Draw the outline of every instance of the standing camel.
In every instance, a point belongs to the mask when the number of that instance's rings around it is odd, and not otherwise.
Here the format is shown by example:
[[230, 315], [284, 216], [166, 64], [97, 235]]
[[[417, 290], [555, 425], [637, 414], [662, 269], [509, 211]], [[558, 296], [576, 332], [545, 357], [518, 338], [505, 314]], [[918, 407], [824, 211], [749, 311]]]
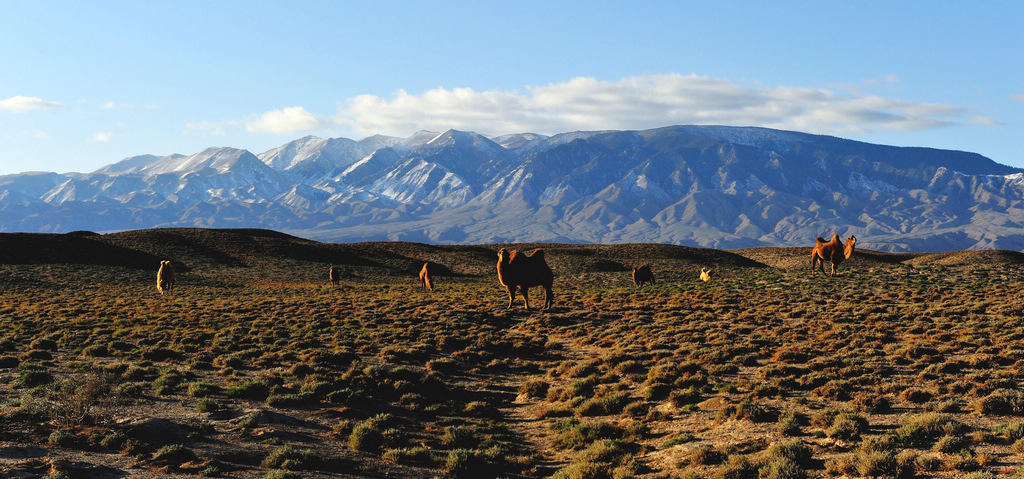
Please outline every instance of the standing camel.
[[509, 297], [507, 309], [511, 309], [515, 298], [515, 293], [517, 289], [522, 293], [527, 311], [529, 309], [528, 288], [535, 286], [542, 286], [545, 291], [545, 300], [543, 308], [548, 309], [552, 306], [554, 298], [552, 289], [554, 276], [552, 271], [544, 259], [544, 251], [538, 248], [528, 255], [523, 254], [516, 250], [509, 252], [503, 248], [498, 251], [497, 271], [499, 282], [505, 287]]
[[816, 246], [812, 249], [811, 258], [811, 272], [813, 277], [816, 267], [820, 267], [823, 274], [826, 274], [824, 268], [824, 263], [827, 259], [831, 264], [831, 272], [829, 276], [837, 276], [837, 268], [842, 261], [851, 257], [854, 251], [856, 240], [854, 235], [850, 235], [845, 245], [845, 247], [838, 234], [834, 234], [830, 241], [826, 241], [819, 236], [816, 240]]
[[429, 262], [425, 262], [422, 268], [419, 273], [419, 276], [423, 290], [430, 292], [432, 292], [433, 288], [433, 268]]
[[170, 261], [162, 260], [157, 275], [157, 288], [161, 295], [165, 292], [170, 293], [172, 292], [176, 278], [175, 272]]

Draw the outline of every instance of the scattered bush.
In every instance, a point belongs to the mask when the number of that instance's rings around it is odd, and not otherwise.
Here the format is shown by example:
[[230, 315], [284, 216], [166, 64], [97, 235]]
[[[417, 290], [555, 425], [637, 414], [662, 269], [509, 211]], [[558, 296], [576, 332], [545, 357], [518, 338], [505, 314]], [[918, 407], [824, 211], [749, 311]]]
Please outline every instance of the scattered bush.
[[290, 446], [284, 446], [271, 452], [261, 463], [263, 467], [283, 469], [292, 471], [309, 470], [314, 470], [320, 467], [324, 462], [324, 457], [313, 451], [300, 449]]
[[383, 446], [385, 442], [383, 431], [377, 426], [368, 422], [364, 422], [354, 427], [349, 437], [349, 446], [354, 450], [366, 452], [378, 452]]
[[192, 450], [180, 444], [174, 444], [161, 447], [153, 454], [152, 459], [154, 462], [179, 465], [190, 461], [194, 461], [198, 458]]
[[266, 400], [270, 393], [271, 389], [267, 382], [256, 380], [245, 380], [239, 384], [228, 388], [225, 394], [231, 398], [247, 399], [261, 401]]
[[690, 454], [688, 462], [692, 465], [712, 465], [719, 464], [728, 456], [716, 448], [708, 444], [698, 445]]
[[1024, 415], [1024, 391], [1005, 389], [999, 389], [982, 398], [975, 403], [975, 407], [978, 412], [982, 414], [1001, 415]]

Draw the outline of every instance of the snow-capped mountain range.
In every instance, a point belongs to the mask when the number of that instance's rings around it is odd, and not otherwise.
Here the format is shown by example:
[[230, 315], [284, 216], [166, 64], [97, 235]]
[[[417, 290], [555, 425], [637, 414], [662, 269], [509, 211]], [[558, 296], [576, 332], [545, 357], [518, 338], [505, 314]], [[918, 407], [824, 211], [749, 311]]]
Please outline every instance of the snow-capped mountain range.
[[923, 148], [889, 147], [824, 136], [760, 128], [707, 126], [676, 126], [640, 131], [571, 132], [551, 136], [520, 134], [489, 138], [469, 131], [420, 132], [407, 138], [375, 136], [360, 140], [304, 137], [258, 155], [237, 148], [211, 148], [189, 156], [135, 156], [89, 173], [28, 173], [0, 176], [0, 232], [112, 231], [161, 227], [260, 227], [323, 241], [401, 240], [440, 243], [575, 242], [599, 243], [658, 242], [727, 249], [760, 246], [806, 246], [818, 236], [857, 234], [859, 247], [887, 251], [937, 251], [991, 248], [1024, 250], [1024, 172], [973, 153]]

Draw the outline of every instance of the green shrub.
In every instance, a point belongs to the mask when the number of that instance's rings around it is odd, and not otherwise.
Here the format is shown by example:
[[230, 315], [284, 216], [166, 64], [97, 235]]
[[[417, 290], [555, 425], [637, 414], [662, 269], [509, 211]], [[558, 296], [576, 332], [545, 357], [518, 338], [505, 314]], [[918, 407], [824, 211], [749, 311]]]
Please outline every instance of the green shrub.
[[757, 403], [747, 398], [739, 403], [724, 407], [719, 410], [716, 420], [720, 421], [731, 418], [749, 420], [753, 422], [769, 422], [777, 420], [778, 412], [770, 406]]
[[829, 438], [849, 440], [857, 438], [863, 433], [867, 432], [869, 425], [868, 421], [862, 416], [851, 412], [844, 412], [836, 416], [833, 420], [832, 424], [825, 432]]
[[995, 428], [993, 432], [1003, 436], [1008, 443], [1013, 443], [1020, 439], [1024, 438], [1024, 421], [1017, 421], [1001, 425]]
[[795, 436], [800, 434], [803, 426], [807, 421], [806, 416], [801, 413], [795, 411], [791, 411], [780, 416], [776, 428], [777, 432], [785, 436]]
[[295, 407], [310, 403], [314, 401], [313, 397], [308, 393], [292, 393], [288, 394], [270, 394], [265, 400], [265, 404], [271, 407]]
[[545, 397], [550, 387], [550, 383], [542, 379], [530, 379], [520, 385], [518, 392], [520, 395], [524, 395], [529, 398], [537, 399]]
[[608, 465], [589, 463], [573, 463], [555, 472], [551, 479], [586, 479], [611, 478]]
[[53, 351], [57, 351], [58, 347], [57, 343], [54, 340], [46, 338], [39, 338], [30, 342], [29, 347], [30, 349], [34, 350]]
[[856, 456], [856, 467], [857, 471], [861, 476], [870, 477], [898, 477], [899, 470], [895, 455], [892, 451], [861, 451]]
[[948, 415], [939, 413], [925, 413], [920, 415], [905, 418], [895, 433], [897, 438], [905, 444], [913, 446], [924, 446], [944, 435], [962, 435], [970, 428]]
[[227, 396], [233, 398], [256, 400], [263, 401], [269, 396], [271, 388], [266, 382], [257, 380], [245, 380], [239, 384], [231, 387], [226, 392]]
[[458, 448], [467, 448], [476, 446], [479, 442], [470, 428], [462, 426], [447, 426], [441, 439], [441, 443], [447, 447]]
[[128, 440], [128, 437], [122, 432], [116, 431], [106, 434], [100, 441], [100, 445], [106, 449], [115, 450], [120, 450]]
[[624, 393], [616, 393], [601, 397], [588, 399], [575, 409], [575, 413], [580, 416], [597, 416], [615, 414], [620, 413], [629, 400], [628, 394]]
[[18, 366], [19, 376], [11, 383], [11, 387], [16, 389], [23, 388], [29, 388], [39, 386], [50, 383], [54, 379], [48, 368], [44, 366], [28, 363], [24, 363]]
[[500, 410], [494, 406], [482, 401], [474, 401], [467, 404], [463, 409], [463, 413], [471, 417], [498, 419], [502, 417]]
[[808, 446], [799, 440], [791, 440], [789, 441], [781, 441], [771, 444], [766, 453], [768, 461], [772, 462], [780, 460], [784, 460], [792, 462], [801, 467], [810, 467], [813, 454], [813, 450]]
[[186, 375], [176, 370], [165, 370], [153, 383], [154, 393], [162, 396], [176, 393], [181, 388], [183, 383], [186, 379]]
[[198, 459], [194, 452], [183, 445], [179, 444], [163, 446], [153, 454], [152, 459], [154, 461], [171, 464], [180, 464]]
[[1024, 415], [1024, 391], [1005, 389], [998, 389], [976, 402], [975, 407], [978, 412], [982, 414], [1001, 415]]
[[698, 446], [690, 453], [689, 462], [692, 465], [712, 465], [719, 464], [726, 458], [726, 454], [725, 454], [716, 448], [708, 444], [705, 444]]
[[759, 476], [759, 467], [755, 464], [745, 455], [734, 455], [729, 457], [728, 462], [717, 470], [712, 476], [713, 479], [751, 479]]
[[111, 356], [109, 348], [105, 345], [99, 344], [94, 344], [83, 348], [82, 353], [83, 356], [94, 357], [107, 357]]
[[382, 460], [396, 464], [426, 467], [431, 466], [436, 462], [430, 450], [422, 446], [410, 448], [397, 448], [389, 449], [382, 454], [381, 458]]
[[72, 432], [62, 429], [58, 429], [51, 433], [48, 438], [48, 444], [61, 447], [71, 447], [76, 441], [76, 437]]
[[580, 450], [600, 439], [611, 439], [620, 437], [620, 431], [609, 423], [591, 422], [582, 423], [574, 418], [562, 422], [551, 425], [551, 429], [558, 433], [553, 440], [553, 446], [558, 449]]
[[303, 450], [290, 446], [286, 446], [273, 450], [260, 464], [264, 467], [283, 469], [292, 471], [301, 470], [313, 470], [318, 468], [324, 461], [323, 457], [314, 451]]
[[464, 477], [471, 478], [480, 477], [486, 474], [487, 465], [483, 456], [479, 451], [471, 449], [452, 449], [448, 454], [445, 460], [444, 467], [445, 471], [457, 477]]
[[188, 384], [186, 392], [188, 396], [196, 398], [202, 398], [212, 396], [220, 393], [220, 387], [213, 384], [207, 381], [196, 381]]
[[805, 479], [807, 475], [806, 471], [796, 462], [785, 459], [777, 459], [769, 462], [764, 466], [759, 469], [758, 476], [759, 479]]
[[377, 452], [382, 448], [385, 442], [384, 434], [381, 429], [369, 422], [363, 422], [353, 428], [348, 441], [351, 448], [358, 451], [369, 452]]
[[933, 447], [933, 451], [950, 454], [951, 453], [958, 453], [967, 450], [971, 447], [971, 440], [962, 436], [945, 435], [939, 439]]
[[208, 413], [218, 411], [222, 409], [221, 403], [214, 399], [205, 397], [197, 401], [195, 408], [197, 412]]
[[282, 470], [278, 470], [267, 473], [262, 479], [302, 479], [303, 476], [297, 473], [289, 471]]

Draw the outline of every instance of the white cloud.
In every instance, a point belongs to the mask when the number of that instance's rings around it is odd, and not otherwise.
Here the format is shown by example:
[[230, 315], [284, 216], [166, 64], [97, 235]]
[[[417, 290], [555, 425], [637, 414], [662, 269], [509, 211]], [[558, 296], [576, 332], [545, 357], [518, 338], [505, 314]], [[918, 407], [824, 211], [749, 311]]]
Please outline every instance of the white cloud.
[[1011, 96], [1011, 99], [1015, 101], [1020, 101], [1024, 102], [1024, 94], [1019, 94]]
[[64, 106], [60, 103], [51, 101], [47, 101], [39, 98], [20, 96], [14, 96], [0, 101], [0, 110], [5, 110], [14, 113], [24, 113], [29, 111], [53, 108]]
[[49, 140], [49, 135], [45, 131], [38, 129], [29, 129], [26, 133], [34, 139], [39, 140]]
[[972, 124], [986, 126], [1005, 126], [1005, 123], [1000, 122], [993, 118], [984, 116], [973, 116], [970, 122]]
[[[828, 134], [840, 134], [854, 132], [924, 130], [977, 121], [967, 109], [953, 105], [920, 103], [835, 89], [788, 86], [748, 86], [733, 81], [692, 75], [667, 74], [623, 78], [617, 81], [604, 81], [591, 78], [574, 78], [569, 81], [506, 91], [498, 90], [478, 91], [468, 88], [436, 88], [417, 95], [400, 90], [387, 99], [372, 95], [360, 95], [340, 104], [334, 122], [348, 126], [360, 134], [407, 135], [418, 130], [464, 129], [491, 135], [522, 132], [553, 133], [578, 130], [641, 129], [677, 124], [713, 124], [768, 127]], [[265, 113], [260, 120], [270, 124], [293, 124], [306, 115], [308, 124], [313, 125], [315, 117], [298, 107], [298, 115], [287, 115], [282, 111]], [[898, 83], [898, 77], [887, 76], [884, 83]]]
[[303, 108], [304, 107], [289, 107], [279, 110], [274, 110], [263, 113], [258, 119], [246, 123], [246, 131], [257, 133], [290, 134], [298, 132], [314, 130], [324, 125], [324, 121]]
[[112, 138], [112, 134], [108, 132], [100, 132], [93, 134], [92, 139], [97, 142], [109, 142]]

